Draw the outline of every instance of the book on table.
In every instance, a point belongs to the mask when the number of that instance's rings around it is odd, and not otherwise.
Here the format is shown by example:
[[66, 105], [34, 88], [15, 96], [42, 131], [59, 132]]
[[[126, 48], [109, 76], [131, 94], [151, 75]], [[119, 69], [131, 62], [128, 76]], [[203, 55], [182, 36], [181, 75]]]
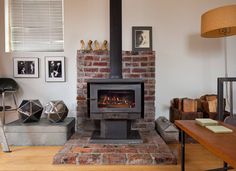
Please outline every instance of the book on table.
[[205, 126], [218, 125], [218, 121], [208, 118], [196, 118], [195, 120], [197, 124], [199, 124], [201, 126]]
[[220, 125], [219, 126], [219, 122], [215, 120], [208, 118], [198, 118], [196, 119], [195, 119], [197, 124], [201, 126], [205, 127], [211, 131], [215, 133], [230, 133], [234, 131], [224, 126]]
[[230, 133], [234, 131], [224, 126], [218, 125], [214, 126], [206, 126], [206, 128], [215, 133]]

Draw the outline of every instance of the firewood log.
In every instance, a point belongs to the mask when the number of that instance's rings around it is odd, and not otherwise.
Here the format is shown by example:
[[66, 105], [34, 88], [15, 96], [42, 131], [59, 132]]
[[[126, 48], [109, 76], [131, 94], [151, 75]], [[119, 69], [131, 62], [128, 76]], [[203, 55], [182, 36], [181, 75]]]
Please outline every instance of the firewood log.
[[193, 99], [184, 98], [183, 101], [183, 112], [197, 112], [197, 101]]

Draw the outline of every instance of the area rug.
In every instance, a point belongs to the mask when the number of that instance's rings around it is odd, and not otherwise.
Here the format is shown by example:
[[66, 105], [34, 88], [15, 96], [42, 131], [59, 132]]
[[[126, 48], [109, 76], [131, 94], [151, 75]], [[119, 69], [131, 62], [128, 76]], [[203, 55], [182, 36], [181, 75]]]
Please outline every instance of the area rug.
[[171, 151], [168, 146], [158, 134], [154, 131], [147, 132], [139, 132], [143, 140], [143, 144], [120, 144], [116, 145], [112, 144], [92, 144], [89, 142], [92, 132], [86, 132], [81, 134], [77, 133], [72, 136], [72, 137], [54, 157], [53, 164], [66, 164], [89, 165], [148, 165], [171, 164], [176, 164], [177, 160], [175, 156]]

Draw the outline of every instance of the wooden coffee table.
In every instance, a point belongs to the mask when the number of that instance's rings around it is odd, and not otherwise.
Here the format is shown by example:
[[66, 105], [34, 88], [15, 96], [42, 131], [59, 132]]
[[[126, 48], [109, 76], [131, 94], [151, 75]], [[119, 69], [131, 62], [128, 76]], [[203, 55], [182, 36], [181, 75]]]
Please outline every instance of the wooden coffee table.
[[224, 161], [224, 166], [223, 170], [226, 171], [228, 170], [227, 164], [228, 164], [233, 167], [236, 168], [236, 127], [231, 126], [224, 123], [220, 123], [220, 124], [229, 128], [233, 130], [233, 132], [231, 133], [214, 133], [207, 129], [207, 128], [197, 125], [194, 120], [175, 120], [175, 125], [181, 130], [180, 134], [181, 148], [181, 171], [185, 171], [185, 133], [192, 137], [194, 139], [198, 142], [209, 151]]

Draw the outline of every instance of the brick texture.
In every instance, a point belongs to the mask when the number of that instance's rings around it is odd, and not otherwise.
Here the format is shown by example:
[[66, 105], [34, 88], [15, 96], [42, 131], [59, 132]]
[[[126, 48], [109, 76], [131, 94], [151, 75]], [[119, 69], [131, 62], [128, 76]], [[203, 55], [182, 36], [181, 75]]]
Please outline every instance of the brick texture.
[[[144, 119], [141, 119], [134, 122], [132, 126], [133, 129], [146, 130], [152, 130], [155, 126], [154, 122], [155, 118], [155, 106], [154, 108], [155, 99], [155, 52], [150, 52], [140, 51], [142, 52], [123, 51], [122, 58], [123, 78], [130, 78], [128, 79], [137, 78], [141, 78], [145, 80], [145, 104], [144, 108], [145, 110], [144, 115]], [[78, 126], [78, 130], [90, 130], [95, 129], [96, 124], [87, 117], [87, 100], [86, 102], [87, 94], [87, 80], [91, 79], [102, 78], [104, 79], [109, 78], [110, 70], [110, 60], [108, 51], [94, 51], [88, 52], [78, 51], [77, 54], [77, 110]]]
[[89, 165], [154, 165], [173, 164], [177, 164], [177, 158], [172, 152], [162, 138], [157, 134], [155, 130], [150, 131], [140, 131], [140, 134], [145, 143], [139, 144], [118, 144], [114, 145], [110, 144], [93, 144], [88, 141], [90, 137], [92, 132], [88, 132], [78, 133], [74, 134], [70, 140], [66, 142], [65, 146], [55, 155], [53, 160], [53, 164], [66, 164]]

